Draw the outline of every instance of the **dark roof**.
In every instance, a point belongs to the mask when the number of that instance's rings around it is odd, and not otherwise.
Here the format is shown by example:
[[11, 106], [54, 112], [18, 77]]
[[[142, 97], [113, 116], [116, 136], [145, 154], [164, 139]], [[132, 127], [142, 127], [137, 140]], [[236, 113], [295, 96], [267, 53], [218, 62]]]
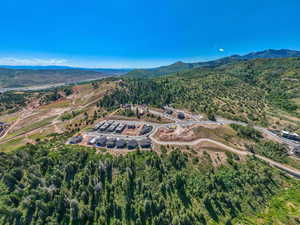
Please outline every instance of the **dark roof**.
[[101, 137], [97, 139], [96, 142], [98, 144], [102, 145], [106, 143], [107, 142], [107, 138], [105, 137]]
[[141, 147], [150, 147], [151, 145], [151, 141], [148, 139], [144, 139], [139, 142], [139, 143]]
[[115, 147], [116, 143], [111, 141], [108, 141], [107, 143], [107, 147], [111, 148]]
[[116, 142], [117, 139], [115, 138], [108, 138], [107, 140], [110, 142]]
[[120, 139], [116, 141], [116, 146], [120, 148], [123, 147], [125, 147], [126, 143], [126, 141], [122, 139]]
[[182, 112], [180, 112], [177, 114], [178, 118], [185, 118], [185, 114]]
[[133, 124], [129, 124], [126, 126], [130, 129], [135, 128], [137, 126]]
[[140, 135], [143, 135], [150, 132], [153, 128], [152, 126], [144, 125], [140, 132]]
[[137, 141], [135, 140], [129, 140], [127, 144], [128, 148], [136, 148], [138, 145]]
[[73, 143], [78, 143], [82, 141], [83, 137], [81, 136], [74, 136], [76, 137], [72, 137], [70, 140], [71, 145], [72, 143], [75, 144]]

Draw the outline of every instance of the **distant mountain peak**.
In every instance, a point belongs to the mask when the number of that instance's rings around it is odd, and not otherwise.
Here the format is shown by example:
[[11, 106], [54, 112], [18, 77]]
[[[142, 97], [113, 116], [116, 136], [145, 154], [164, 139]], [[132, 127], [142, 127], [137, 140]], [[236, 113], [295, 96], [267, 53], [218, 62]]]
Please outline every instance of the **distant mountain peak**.
[[173, 65], [177, 65], [186, 64], [182, 61], [178, 61], [173, 64]]
[[138, 77], [152, 77], [165, 75], [190, 69], [202, 67], [214, 67], [231, 63], [239, 61], [248, 60], [259, 58], [281, 58], [300, 57], [300, 51], [285, 49], [278, 49], [280, 50], [272, 49], [268, 49], [263, 51], [252, 52], [248, 54], [242, 55], [237, 54], [222, 58], [210, 61], [205, 62], [191, 63], [185, 63], [181, 61], [178, 61], [170, 65], [149, 69], [138, 70], [134, 70], [128, 73], [129, 76]]
[[263, 58], [283, 58], [296, 57], [300, 57], [300, 51], [287, 49], [277, 49], [279, 50], [273, 49], [268, 49], [262, 51], [254, 52], [241, 56], [240, 55], [240, 59], [246, 59]]

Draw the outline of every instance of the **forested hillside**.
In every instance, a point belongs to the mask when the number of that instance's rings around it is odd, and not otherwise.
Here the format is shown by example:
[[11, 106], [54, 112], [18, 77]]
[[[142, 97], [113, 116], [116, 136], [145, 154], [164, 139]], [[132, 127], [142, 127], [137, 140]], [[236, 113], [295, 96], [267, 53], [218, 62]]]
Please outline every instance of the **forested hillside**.
[[[0, 158], [0, 224], [96, 224], [131, 224], [176, 225], [183, 224], [187, 225], [208, 224], [233, 224], [237, 222], [240, 215], [254, 215], [264, 208], [265, 203], [282, 188], [293, 184], [292, 179], [282, 175], [279, 171], [268, 166], [254, 158], [248, 158], [245, 162], [235, 155], [228, 154], [227, 163], [217, 168], [213, 167], [212, 160], [209, 155], [205, 154], [198, 160], [193, 160], [193, 151], [186, 153], [176, 150], [161, 148], [161, 155], [151, 151], [145, 152], [139, 151], [118, 157], [102, 154], [95, 154], [93, 150], [81, 147], [62, 145], [60, 141], [55, 140], [42, 142], [36, 145], [28, 145], [22, 149], [11, 153], [1, 153]], [[293, 217], [288, 219], [295, 221]]]
[[254, 52], [244, 55], [234, 55], [214, 60], [204, 62], [200, 62], [190, 63], [179, 62], [166, 66], [159, 67], [151, 69], [134, 70], [129, 72], [128, 76], [136, 78], [155, 77], [165, 75], [172, 73], [184, 71], [189, 69], [196, 68], [215, 67], [231, 63], [235, 63], [237, 62], [244, 61], [252, 59], [265, 58], [283, 58], [300, 57], [300, 51], [284, 49], [276, 50], [271, 49], [258, 52]]
[[158, 106], [162, 106], [169, 104], [179, 108], [186, 108], [195, 112], [203, 112], [209, 114], [217, 114], [229, 118], [246, 122], [253, 121], [264, 124], [267, 122], [266, 113], [274, 108], [276, 108], [299, 116], [296, 112], [298, 106], [290, 100], [294, 98], [300, 97], [300, 58], [288, 58], [286, 59], [258, 59], [227, 64], [214, 68], [199, 68], [188, 70], [165, 76], [148, 79], [127, 79], [124, 84], [111, 95], [103, 98], [99, 105], [107, 107], [117, 107], [121, 104], [128, 103], [143, 103]]
[[266, 58], [287, 58], [296, 57], [300, 57], [300, 51], [295, 50], [283, 49], [276, 50], [274, 49], [269, 49], [267, 50], [260, 51], [256, 52], [253, 52], [245, 55], [239, 56], [241, 55], [235, 55], [235, 58], [246, 59]]
[[158, 77], [172, 73], [185, 71], [191, 69], [197, 68], [214, 67], [219, 66], [221, 65], [236, 62], [241, 60], [239, 59], [238, 59], [230, 57], [227, 57], [223, 58], [211, 61], [195, 63], [185, 63], [180, 61], [170, 65], [151, 69], [145, 69], [135, 70], [128, 72], [127, 76], [134, 78]]

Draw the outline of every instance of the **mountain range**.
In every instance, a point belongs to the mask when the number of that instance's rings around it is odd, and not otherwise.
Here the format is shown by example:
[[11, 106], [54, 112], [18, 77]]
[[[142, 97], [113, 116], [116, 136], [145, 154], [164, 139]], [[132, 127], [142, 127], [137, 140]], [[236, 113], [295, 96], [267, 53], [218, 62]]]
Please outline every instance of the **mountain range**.
[[264, 51], [254, 52], [244, 55], [234, 55], [214, 60], [205, 62], [186, 63], [181, 61], [179, 61], [173, 64], [150, 69], [143, 69], [133, 70], [128, 72], [128, 76], [133, 77], [154, 77], [182, 71], [195, 68], [204, 67], [212, 67], [219, 66], [225, 64], [231, 63], [258, 58], [285, 58], [300, 57], [300, 51], [286, 49], [282, 49], [278, 50], [269, 49]]
[[130, 77], [155, 77], [178, 72], [195, 68], [212, 67], [258, 58], [281, 58], [300, 57], [300, 51], [284, 49], [278, 50], [270, 50], [255, 52], [244, 55], [234, 55], [214, 60], [203, 62], [187, 63], [180, 61], [170, 65], [147, 69], [118, 69], [110, 68], [112, 69], [100, 68], [80, 68], [65, 66], [57, 66], [53, 65], [45, 66], [14, 66], [0, 65], [0, 88], [8, 88], [23, 87], [45, 85], [52, 84], [69, 83], [101, 78], [109, 76], [117, 76], [126, 75]]
[[128, 69], [104, 68], [89, 68], [81, 67], [63, 66], [54, 65], [40, 66], [20, 66], [4, 65], [0, 65], [0, 68], [11, 69], [31, 70], [64, 70], [68, 69], [79, 70], [84, 70], [100, 72], [105, 73], [120, 75], [124, 74], [132, 70], [133, 69]]

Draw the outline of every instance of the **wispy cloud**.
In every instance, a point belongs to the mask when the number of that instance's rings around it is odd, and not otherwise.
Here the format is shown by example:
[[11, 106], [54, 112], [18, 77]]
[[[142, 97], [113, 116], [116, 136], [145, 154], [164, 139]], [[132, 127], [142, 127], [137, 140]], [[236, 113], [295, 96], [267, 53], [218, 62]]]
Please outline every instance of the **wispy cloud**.
[[224, 52], [225, 50], [223, 48], [219, 48], [218, 51], [220, 52]]
[[4, 58], [0, 58], [0, 65], [20, 66], [39, 66], [56, 65], [63, 66], [67, 65], [68, 61], [64, 59], [54, 59], [56, 58], [50, 59], [32, 58], [24, 58], [6, 57], [2, 57]]

